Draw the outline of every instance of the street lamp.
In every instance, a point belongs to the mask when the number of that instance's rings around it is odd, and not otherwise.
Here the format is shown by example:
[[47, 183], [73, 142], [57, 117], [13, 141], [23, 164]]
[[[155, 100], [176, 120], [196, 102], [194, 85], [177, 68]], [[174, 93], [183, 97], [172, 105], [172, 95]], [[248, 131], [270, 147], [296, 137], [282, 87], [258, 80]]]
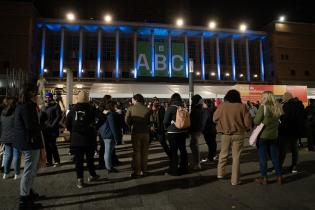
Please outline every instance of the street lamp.
[[106, 23], [111, 23], [112, 21], [112, 16], [108, 14], [104, 16], [104, 19]]
[[46, 69], [44, 69], [44, 73], [47, 73], [49, 71]]
[[245, 24], [241, 24], [239, 28], [239, 29], [241, 32], [245, 32], [247, 29], [247, 25]]
[[211, 76], [215, 76], [217, 74], [215, 72], [211, 72]]
[[71, 12], [70, 12], [66, 14], [66, 18], [70, 21], [74, 21], [75, 19], [75, 14]]
[[210, 21], [209, 24], [209, 28], [211, 29], [215, 29], [217, 24], [216, 23], [215, 21]]
[[180, 27], [184, 25], [184, 20], [181, 18], [180, 18], [176, 20], [176, 24], [179, 28]]
[[245, 76], [242, 74], [240, 74], [239, 77], [242, 78]]
[[279, 22], [284, 22], [286, 19], [287, 18], [283, 15], [279, 17]]

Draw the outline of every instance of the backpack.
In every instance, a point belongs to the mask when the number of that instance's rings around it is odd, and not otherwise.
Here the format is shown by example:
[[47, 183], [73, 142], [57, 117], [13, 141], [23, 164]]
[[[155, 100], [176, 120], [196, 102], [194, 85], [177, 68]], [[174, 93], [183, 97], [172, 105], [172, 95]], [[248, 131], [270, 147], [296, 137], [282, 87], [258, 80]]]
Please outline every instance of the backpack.
[[177, 106], [176, 116], [175, 127], [179, 129], [185, 129], [189, 127], [190, 127], [190, 117], [189, 113], [187, 109], [181, 106]]
[[75, 132], [85, 135], [89, 134], [90, 131], [93, 126], [94, 120], [93, 120], [91, 107], [84, 107], [76, 106], [73, 111], [74, 114], [72, 126], [72, 131]]

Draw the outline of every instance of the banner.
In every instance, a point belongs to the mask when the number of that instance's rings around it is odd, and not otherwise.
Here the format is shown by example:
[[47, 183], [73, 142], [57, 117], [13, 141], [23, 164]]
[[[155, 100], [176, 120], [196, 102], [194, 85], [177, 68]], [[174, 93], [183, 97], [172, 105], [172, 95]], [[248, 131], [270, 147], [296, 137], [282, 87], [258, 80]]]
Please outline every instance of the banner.
[[168, 50], [166, 41], [160, 41], [155, 43], [155, 76], [160, 77], [167, 77], [168, 75], [168, 61], [167, 63], [168, 57]]
[[152, 75], [152, 67], [151, 50], [151, 46], [150, 42], [146, 41], [139, 41], [137, 44], [137, 75], [140, 76], [146, 76], [151, 77]]
[[297, 86], [277, 85], [265, 85], [243, 84], [241, 85], [236, 85], [235, 88], [240, 92], [243, 104], [244, 103], [248, 102], [246, 101], [256, 102], [261, 100], [261, 94], [265, 91], [272, 91], [277, 98], [281, 98], [284, 93], [286, 92], [290, 92], [293, 96], [293, 97], [297, 97], [302, 101], [305, 106], [307, 106], [308, 102], [307, 97], [307, 87], [305, 86]]
[[184, 43], [172, 43], [172, 76], [175, 77], [184, 77], [186, 76], [185, 65], [185, 52]]
[[[142, 76], [147, 77], [152, 77], [152, 63], [151, 42], [147, 41], [139, 41], [137, 45], [137, 74], [140, 78]], [[155, 68], [155, 77], [169, 77], [168, 66], [168, 45], [166, 41], [159, 41], [155, 43], [154, 49], [155, 51], [155, 58], [154, 62]], [[184, 43], [172, 43], [172, 57], [171, 55], [172, 62], [172, 66], [171, 68], [173, 77], [186, 77], [185, 64], [185, 56], [184, 51], [185, 53]]]

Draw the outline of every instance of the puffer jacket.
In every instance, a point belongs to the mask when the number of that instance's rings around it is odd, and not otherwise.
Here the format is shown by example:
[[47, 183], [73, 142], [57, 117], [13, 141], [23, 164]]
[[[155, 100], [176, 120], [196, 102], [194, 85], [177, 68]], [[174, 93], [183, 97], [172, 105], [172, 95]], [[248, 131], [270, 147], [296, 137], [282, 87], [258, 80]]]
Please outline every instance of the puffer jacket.
[[1, 121], [0, 119], [1, 127], [1, 135], [0, 142], [4, 144], [13, 144], [14, 142], [15, 137], [14, 122], [14, 110], [6, 108], [6, 109], [3, 110], [1, 114]]

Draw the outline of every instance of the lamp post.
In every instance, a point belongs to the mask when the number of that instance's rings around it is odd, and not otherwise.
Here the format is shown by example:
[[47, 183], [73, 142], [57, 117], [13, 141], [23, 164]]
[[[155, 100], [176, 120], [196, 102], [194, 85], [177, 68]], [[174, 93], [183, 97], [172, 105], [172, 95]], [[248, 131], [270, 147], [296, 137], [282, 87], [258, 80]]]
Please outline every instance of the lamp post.
[[67, 71], [66, 89], [66, 110], [69, 110], [70, 108], [70, 106], [73, 102], [73, 73], [69, 68]]
[[192, 98], [194, 94], [194, 86], [193, 82], [194, 78], [194, 74], [193, 59], [189, 59], [189, 110], [191, 111]]

